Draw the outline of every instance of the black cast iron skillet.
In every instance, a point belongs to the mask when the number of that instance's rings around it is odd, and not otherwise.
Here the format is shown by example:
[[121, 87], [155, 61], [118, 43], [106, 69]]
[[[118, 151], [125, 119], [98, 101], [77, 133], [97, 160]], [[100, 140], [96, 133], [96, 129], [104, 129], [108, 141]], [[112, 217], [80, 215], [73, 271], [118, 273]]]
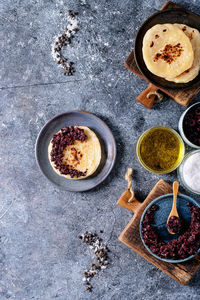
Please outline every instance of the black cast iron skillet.
[[148, 70], [143, 59], [142, 48], [144, 35], [150, 28], [157, 24], [171, 23], [175, 23], [184, 24], [189, 26], [195, 28], [200, 31], [200, 16], [197, 15], [191, 12], [181, 8], [173, 8], [175, 9], [170, 9], [158, 12], [154, 14], [143, 23], [138, 32], [136, 36], [135, 43], [134, 52], [136, 63], [140, 71], [147, 80], [156, 86], [162, 88], [178, 89], [180, 88], [185, 89], [189, 88], [196, 87], [200, 84], [200, 74], [195, 78], [191, 81], [187, 83], [176, 83], [165, 80], [165, 79], [155, 75]]

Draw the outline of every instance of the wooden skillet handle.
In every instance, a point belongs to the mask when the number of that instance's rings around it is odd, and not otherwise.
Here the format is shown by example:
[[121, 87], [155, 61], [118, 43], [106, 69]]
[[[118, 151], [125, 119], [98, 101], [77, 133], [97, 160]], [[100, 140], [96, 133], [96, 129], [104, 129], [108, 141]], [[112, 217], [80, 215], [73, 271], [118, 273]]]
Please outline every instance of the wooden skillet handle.
[[148, 99], [147, 95], [150, 93], [158, 92], [158, 87], [157, 87], [150, 83], [146, 89], [135, 99], [146, 107], [146, 108], [151, 109], [152, 109], [154, 103], [157, 96], [155, 95], [150, 95]]
[[118, 200], [117, 202], [117, 206], [118, 205], [135, 213], [140, 206], [141, 204], [134, 196], [133, 202], [128, 202], [129, 198], [130, 200], [131, 195], [130, 191], [127, 189], [121, 196]]

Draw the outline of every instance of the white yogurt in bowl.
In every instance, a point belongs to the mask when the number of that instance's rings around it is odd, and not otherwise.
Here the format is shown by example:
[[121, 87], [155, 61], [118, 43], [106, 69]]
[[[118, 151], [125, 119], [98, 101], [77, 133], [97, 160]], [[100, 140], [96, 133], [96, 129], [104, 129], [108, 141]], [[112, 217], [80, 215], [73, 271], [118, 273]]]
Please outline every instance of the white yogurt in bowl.
[[193, 193], [200, 195], [200, 150], [196, 150], [189, 153], [185, 156], [178, 170], [179, 177], [182, 184], [187, 190]]

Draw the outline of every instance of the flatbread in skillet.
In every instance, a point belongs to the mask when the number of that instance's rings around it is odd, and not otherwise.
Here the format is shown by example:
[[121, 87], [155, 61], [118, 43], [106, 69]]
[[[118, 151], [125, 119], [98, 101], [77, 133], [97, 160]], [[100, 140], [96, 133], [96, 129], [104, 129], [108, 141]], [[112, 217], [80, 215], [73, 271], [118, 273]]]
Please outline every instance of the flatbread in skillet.
[[194, 54], [194, 58], [192, 66], [181, 74], [176, 77], [173, 78], [167, 77], [166, 80], [171, 81], [178, 83], [186, 83], [192, 80], [198, 75], [200, 68], [200, 32], [196, 29], [183, 24], [173, 24], [183, 31], [186, 36], [190, 39]]
[[182, 30], [176, 26], [172, 24], [157, 24], [148, 30], [145, 35], [143, 41], [143, 57], [146, 65], [149, 70], [154, 74], [161, 77], [166, 78], [173, 78], [179, 75], [193, 66], [194, 54], [190, 40], [186, 34]]

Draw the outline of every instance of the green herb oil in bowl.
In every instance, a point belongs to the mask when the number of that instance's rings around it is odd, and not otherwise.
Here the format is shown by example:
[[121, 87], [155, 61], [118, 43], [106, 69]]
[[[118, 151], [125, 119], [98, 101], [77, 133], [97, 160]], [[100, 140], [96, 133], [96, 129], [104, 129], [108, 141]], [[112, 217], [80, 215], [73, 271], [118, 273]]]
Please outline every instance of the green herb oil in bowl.
[[153, 127], [146, 131], [142, 135], [138, 141], [136, 150], [138, 159], [143, 167], [149, 171], [160, 174], [164, 174], [169, 173], [176, 169], [180, 164], [184, 156], [185, 150], [184, 144], [181, 138], [176, 131], [167, 127], [157, 126], [158, 127]]

